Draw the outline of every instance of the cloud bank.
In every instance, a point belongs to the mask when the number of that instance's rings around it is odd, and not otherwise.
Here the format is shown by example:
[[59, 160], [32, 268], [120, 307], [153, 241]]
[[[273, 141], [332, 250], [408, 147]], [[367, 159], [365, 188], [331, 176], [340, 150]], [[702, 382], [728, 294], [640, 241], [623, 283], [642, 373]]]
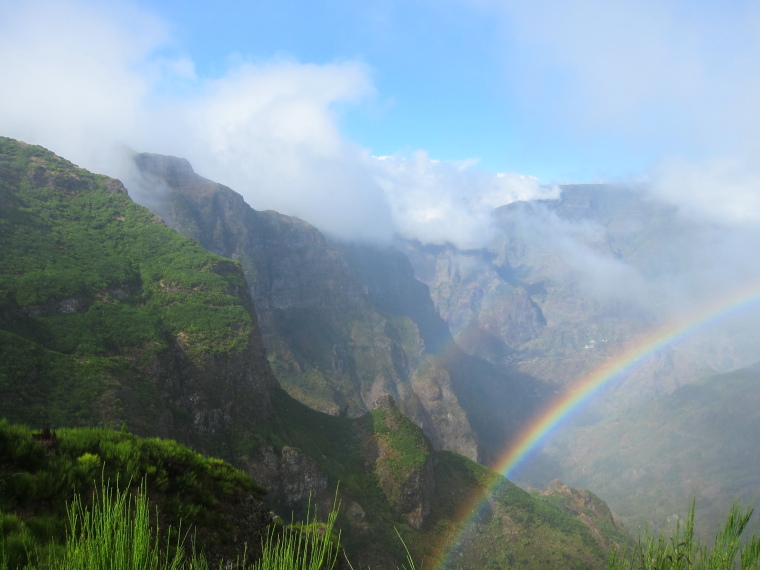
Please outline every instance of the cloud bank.
[[[423, 150], [379, 158], [347, 137], [340, 128], [342, 115], [376, 95], [372, 68], [355, 59], [315, 65], [283, 58], [264, 62], [233, 57], [218, 76], [199, 77], [193, 61], [172, 36], [170, 25], [145, 9], [129, 3], [99, 3], [86, 0], [0, 2], [0, 68], [5, 71], [0, 97], [0, 134], [44, 146], [92, 170], [128, 179], [123, 148], [188, 157], [197, 172], [241, 192], [251, 206], [299, 216], [336, 238], [389, 242], [394, 234], [426, 243], [451, 243], [463, 249], [483, 248], [494, 235], [492, 208], [516, 201], [557, 197], [558, 189], [544, 187], [528, 175], [489, 173], [478, 168], [476, 160], [438, 161]], [[677, 279], [661, 280], [658, 288], [679, 291], [707, 282], [706, 291], [718, 288], [722, 274], [741, 279], [748, 274], [744, 244], [757, 244], [755, 226], [760, 217], [760, 115], [752, 110], [760, 92], [760, 74], [754, 73], [760, 42], [760, 10], [752, 2], [735, 2], [729, 10], [714, 11], [675, 1], [546, 0], [536, 3], [479, 1], [478, 5], [500, 13], [521, 57], [504, 60], [508, 70], [520, 77], [519, 89], [557, 123], [587, 133], [612, 131], [658, 148], [683, 148], [660, 161], [649, 173], [652, 197], [676, 205], [684, 218], [714, 229], [713, 238], [676, 288]], [[586, 289], [606, 298], [635, 290], [638, 297], [652, 296], [651, 281], [603, 254], [591, 229], [536, 217], [523, 230], [533, 243], [562, 258], [570, 274], [589, 276]], [[549, 89], [560, 77], [562, 89]]]
[[514, 174], [499, 174], [495, 175], [474, 169], [472, 162], [468, 161], [459, 164], [440, 162], [429, 158], [425, 151], [417, 151], [410, 157], [377, 157], [375, 167], [379, 184], [385, 191], [396, 226], [396, 231], [403, 237], [436, 244], [452, 243], [463, 249], [475, 249], [485, 246], [492, 238], [496, 229], [491, 222], [492, 211], [499, 206], [522, 200], [559, 198], [558, 187], [541, 187], [536, 179]]
[[654, 195], [682, 208], [685, 214], [723, 224], [741, 223], [760, 217], [760, 168], [760, 116], [755, 107], [760, 94], [760, 77], [756, 63], [760, 58], [760, 4], [750, 0], [739, 0], [729, 3], [697, 3], [680, 0], [542, 0], [535, 2], [474, 0], [466, 4], [493, 12], [502, 22], [503, 36], [511, 39], [511, 50], [503, 49], [504, 73], [513, 78], [512, 87], [521, 94], [525, 105], [539, 107], [556, 127], [580, 142], [610, 138], [619, 141], [633, 153], [648, 155], [653, 169], [649, 173]]
[[286, 60], [253, 62], [237, 57], [219, 77], [197, 77], [192, 59], [177, 46], [167, 24], [146, 10], [127, 3], [33, 0], [0, 4], [0, 66], [4, 71], [4, 87], [0, 92], [0, 134], [45, 146], [85, 168], [126, 179], [124, 148], [187, 157], [199, 173], [239, 191], [252, 207], [300, 216], [336, 238], [389, 241], [395, 232], [426, 242], [450, 242], [463, 248], [484, 246], [491, 224], [489, 208], [510, 201], [548, 195], [535, 181], [515, 175], [492, 175], [471, 167], [438, 162], [421, 153], [379, 160], [344, 136], [339, 128], [341, 112], [373, 95], [372, 71], [362, 62], [348, 61], [318, 65]]

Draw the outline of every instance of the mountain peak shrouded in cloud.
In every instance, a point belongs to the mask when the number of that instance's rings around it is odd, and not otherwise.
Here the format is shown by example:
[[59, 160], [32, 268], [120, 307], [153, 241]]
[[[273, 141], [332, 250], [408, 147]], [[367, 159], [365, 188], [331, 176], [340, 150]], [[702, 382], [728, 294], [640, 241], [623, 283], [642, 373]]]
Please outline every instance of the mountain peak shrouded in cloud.
[[[177, 49], [166, 24], [150, 12], [125, 3], [107, 7], [83, 1], [56, 3], [35, 1], [4, 5], [0, 43], [0, 64], [7, 74], [6, 88], [0, 92], [0, 127], [5, 135], [44, 145], [86, 167], [129, 180], [131, 176], [123, 156], [125, 147], [186, 157], [200, 174], [238, 190], [253, 207], [299, 216], [337, 238], [388, 242], [397, 230], [407, 237], [439, 243], [449, 241], [460, 247], [483, 247], [488, 236], [490, 209], [511, 201], [548, 195], [535, 181], [515, 175], [494, 175], [460, 163], [430, 160], [424, 151], [380, 160], [342, 134], [339, 110], [358, 104], [375, 92], [369, 65], [356, 60], [313, 65], [281, 57], [262, 63], [235, 57], [220, 77], [197, 77], [191, 60]], [[149, 202], [150, 197], [138, 192], [138, 198]]]
[[519, 96], [543, 111], [544, 121], [536, 123], [555, 136], [563, 133], [590, 157], [610, 149], [609, 163], [616, 163], [622, 153], [639, 159], [639, 175], [648, 171], [654, 195], [680, 207], [685, 214], [723, 222], [754, 218], [760, 213], [756, 197], [760, 190], [756, 165], [760, 159], [760, 118], [754, 102], [760, 97], [760, 77], [756, 63], [760, 55], [760, 4], [751, 0], [694, 3], [681, 0], [543, 0], [539, 2], [494, 1], [484, 0], [472, 4], [500, 20], [511, 49], [505, 52], [504, 68]]
[[[0, 98], [0, 133], [47, 147], [92, 170], [127, 178], [123, 148], [186, 157], [200, 174], [236, 189], [256, 209], [273, 209], [303, 218], [340, 239], [387, 241], [395, 234], [429, 243], [450, 243], [465, 249], [485, 246], [492, 235], [491, 209], [514, 201], [557, 197], [557, 190], [523, 174], [494, 174], [496, 160], [531, 175], [508, 157], [530, 157], [540, 172], [553, 172], [549, 163], [575, 161], [577, 171], [588, 170], [606, 156], [617, 179], [635, 166], [660, 164], [648, 172], [653, 196], [676, 205], [682, 214], [723, 224], [750, 223], [760, 215], [758, 160], [760, 120], [753, 110], [760, 86], [754, 63], [760, 53], [760, 13], [755, 3], [739, 1], [724, 8], [680, 2], [578, 0], [571, 2], [460, 2], [445, 8], [423, 3], [383, 10], [383, 34], [378, 34], [370, 9], [345, 4], [346, 16], [311, 22], [295, 21], [274, 4], [264, 2], [254, 10], [214, 13], [214, 23], [227, 25], [230, 33], [216, 43], [237, 46], [220, 58], [209, 42], [203, 43], [203, 5], [190, 2], [179, 11], [161, 0], [147, 3], [31, 0], [0, 3], [0, 66], [4, 75]], [[248, 51], [250, 32], [247, 25], [273, 42], [266, 52]], [[490, 154], [478, 163], [465, 145], [480, 138], [489, 141]], [[385, 122], [399, 126], [392, 143], [372, 135]], [[424, 146], [439, 148], [442, 132], [447, 138], [445, 161]], [[447, 54], [445, 37], [457, 38]], [[275, 29], [252, 26], [261, 19]], [[335, 28], [353, 21], [355, 29]]]
[[493, 237], [495, 228], [491, 218], [495, 208], [517, 201], [555, 198], [559, 197], [559, 187], [542, 187], [535, 178], [502, 173], [496, 175], [474, 168], [471, 160], [458, 164], [431, 160], [424, 151], [418, 151], [407, 157], [378, 157], [376, 166], [379, 184], [384, 189], [390, 205], [396, 231], [403, 237], [426, 243], [439, 244], [450, 243], [462, 249], [474, 249], [485, 247]]

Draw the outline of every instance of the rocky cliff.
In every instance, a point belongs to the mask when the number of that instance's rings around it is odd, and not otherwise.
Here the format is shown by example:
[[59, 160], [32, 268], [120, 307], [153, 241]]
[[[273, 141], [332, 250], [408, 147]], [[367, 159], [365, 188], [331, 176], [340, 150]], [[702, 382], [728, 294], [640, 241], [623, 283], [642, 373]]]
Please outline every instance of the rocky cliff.
[[[196, 175], [185, 159], [140, 153], [133, 158], [142, 176], [137, 183], [144, 193], [150, 191], [150, 205], [167, 224], [217, 254], [239, 261], [246, 275], [273, 370], [287, 392], [313, 408], [332, 414], [357, 416], [370, 410], [379, 396], [392, 393], [403, 413], [422, 426], [437, 447], [450, 449], [476, 459], [478, 446], [467, 416], [460, 404], [450, 374], [434, 355], [450, 337], [445, 324], [436, 314], [424, 285], [415, 280], [408, 263], [391, 267], [385, 262], [382, 280], [367, 279], [346, 261], [346, 251], [327, 241], [317, 229], [299, 219], [268, 211], [255, 211], [234, 191]], [[372, 296], [380, 287], [403, 289], [403, 294]], [[383, 259], [379, 249], [369, 249], [367, 264]]]
[[[495, 238], [483, 249], [463, 251], [449, 245], [425, 245], [414, 242], [399, 242], [399, 248], [410, 258], [416, 277], [429, 286], [434, 305], [451, 330], [458, 344], [468, 353], [482, 357], [512, 376], [527, 375], [549, 395], [594, 370], [671, 317], [680, 302], [697, 303], [699, 282], [716, 256], [709, 242], [720, 238], [715, 229], [679, 217], [674, 209], [647, 197], [641, 189], [607, 185], [564, 185], [560, 199], [503, 206], [494, 211]], [[754, 362], [754, 351], [745, 346], [746, 328], [730, 336], [721, 331], [709, 338], [693, 337], [689, 347], [665, 348], [618, 387], [611, 404], [647, 399], [668, 392], [710, 369], [724, 370]]]

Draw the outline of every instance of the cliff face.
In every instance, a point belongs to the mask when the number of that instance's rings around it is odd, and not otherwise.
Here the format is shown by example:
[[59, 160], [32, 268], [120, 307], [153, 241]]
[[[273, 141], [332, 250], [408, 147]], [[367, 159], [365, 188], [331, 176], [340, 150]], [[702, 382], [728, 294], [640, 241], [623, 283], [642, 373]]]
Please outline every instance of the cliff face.
[[[436, 446], [451, 449], [473, 458], [478, 457], [478, 447], [468, 419], [459, 402], [450, 375], [432, 354], [450, 337], [445, 324], [436, 315], [424, 285], [415, 280], [408, 266], [384, 272], [384, 283], [415, 293], [405, 302], [414, 306], [422, 299], [428, 313], [413, 314], [389, 303], [378, 302], [373, 294], [380, 282], [367, 279], [347, 262], [347, 252], [328, 242], [317, 229], [298, 219], [273, 212], [252, 210], [234, 191], [196, 175], [185, 159], [140, 153], [133, 158], [142, 175], [141, 185], [152, 190], [151, 206], [167, 224], [217, 254], [239, 261], [246, 275], [270, 361], [277, 378], [288, 393], [313, 408], [329, 413], [356, 416], [368, 412], [381, 394], [393, 394], [402, 412], [424, 428]], [[368, 263], [382, 259], [377, 251]]]
[[[536, 380], [500, 367], [495, 359], [489, 360], [489, 345], [461, 335], [454, 339], [448, 326], [458, 326], [456, 319], [444, 320], [451, 315], [435, 305], [442, 297], [440, 290], [432, 290], [416, 278], [416, 272], [406, 254], [414, 255], [420, 252], [402, 243], [397, 247], [380, 247], [363, 244], [336, 244], [349, 264], [367, 287], [371, 299], [382, 310], [407, 317], [417, 325], [427, 353], [413, 378], [416, 393], [423, 402], [433, 425], [446, 426], [450, 438], [463, 433], [465, 427], [451, 409], [455, 405], [465, 409], [469, 425], [476, 434], [480, 449], [478, 460], [487, 464], [537, 408], [544, 393], [543, 385]], [[462, 284], [459, 274], [455, 273], [440, 282], [440, 288], [454, 289]], [[499, 317], [497, 312], [482, 311], [483, 318]], [[508, 334], [519, 334], [516, 329], [509, 327]], [[416, 268], [425, 270], [417, 258]], [[447, 248], [431, 247], [430, 251], [443, 250]]]
[[[699, 275], [706, 258], [702, 246], [712, 233], [702, 226], [681, 220], [671, 208], [645, 198], [640, 192], [629, 188], [600, 185], [565, 186], [560, 200], [511, 204], [494, 210], [494, 222], [497, 230], [494, 238], [484, 249], [463, 251], [450, 246], [430, 246], [408, 241], [398, 244], [411, 261], [417, 278], [429, 286], [435, 306], [451, 330], [458, 344], [469, 353], [483, 358], [510, 374], [530, 376], [538, 384], [556, 391], [596, 369], [637, 338], [660, 325], [671, 309], [673, 289], [680, 287], [687, 292], [690, 274]], [[621, 401], [641, 400], [669, 392], [705, 368], [749, 364], [754, 357], [742, 347], [742, 337], [734, 335], [732, 349], [703, 342], [696, 348], [681, 352], [667, 349], [624, 382], [616, 398]]]
[[229, 458], [235, 455], [235, 433], [248, 432], [271, 415], [270, 392], [277, 384], [267, 363], [254, 311], [240, 266], [210, 253], [165, 226], [153, 213], [131, 202], [121, 182], [86, 172], [43, 149], [0, 138], [0, 247], [4, 251], [0, 264], [0, 337], [3, 347], [0, 368], [1, 415], [13, 421], [57, 425], [123, 424], [135, 433], [170, 437]]
[[293, 396], [319, 411], [357, 416], [371, 409], [378, 396], [392, 393], [400, 410], [423, 428], [436, 448], [446, 448], [487, 463], [537, 408], [548, 390], [545, 383], [532, 376], [534, 369], [507, 368], [504, 363], [515, 355], [514, 344], [530, 342], [546, 329], [546, 322], [535, 297], [537, 290], [508, 283], [492, 252], [460, 252], [450, 247], [427, 247], [406, 243], [393, 247], [328, 242], [316, 229], [300, 220], [276, 213], [254, 211], [234, 191], [196, 175], [185, 159], [140, 153], [134, 157], [142, 176], [140, 186], [151, 191], [151, 207], [172, 227], [216, 253], [239, 261], [245, 272], [256, 307], [270, 363], [281, 385]]

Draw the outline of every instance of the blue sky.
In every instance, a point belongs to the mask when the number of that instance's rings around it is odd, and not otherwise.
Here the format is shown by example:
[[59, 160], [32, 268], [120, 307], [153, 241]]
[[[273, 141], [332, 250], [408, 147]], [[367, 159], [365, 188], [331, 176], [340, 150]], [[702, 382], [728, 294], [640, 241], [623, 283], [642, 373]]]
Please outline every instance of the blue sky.
[[[360, 103], [342, 110], [341, 127], [350, 138], [380, 155], [424, 149], [432, 156], [442, 160], [479, 159], [481, 167], [494, 171], [514, 171], [537, 176], [546, 182], [585, 181], [638, 174], [650, 166], [652, 152], [627, 143], [613, 133], [590, 133], [548, 118], [546, 94], [525, 94], [520, 85], [524, 64], [520, 57], [536, 58], [532, 53], [519, 54], [522, 44], [510, 40], [509, 16], [492, 7], [449, 1], [378, 2], [271, 0], [255, 2], [223, 2], [212, 6], [204, 2], [142, 2], [169, 22], [177, 40], [177, 47], [192, 56], [198, 74], [206, 76], [223, 75], [230, 60], [238, 57], [255, 61], [286, 59], [319, 64], [358, 60], [366, 64], [375, 92]], [[545, 89], [562, 89], [562, 69], [544, 76]]]
[[[627, 178], [644, 174], [663, 155], [699, 155], [688, 132], [673, 132], [700, 117], [679, 98], [695, 95], [688, 88], [711, 91], [711, 81], [721, 82], [725, 64], [756, 52], [757, 2], [591, 1], [542, 2], [394, 1], [297, 0], [224, 3], [211, 6], [203, 2], [142, 2], [169, 22], [179, 47], [193, 58], [199, 75], [222, 75], [232, 56], [258, 61], [287, 58], [306, 63], [360, 61], [367, 65], [375, 93], [342, 114], [341, 126], [349, 137], [380, 155], [423, 149], [440, 160], [480, 159], [481, 167], [494, 171], [514, 171], [539, 177], [545, 183]], [[629, 132], [614, 121], [609, 126], [582, 119], [596, 105], [627, 116], [629, 122], [638, 122], [638, 132]], [[597, 93], [587, 91], [600, 82], [608, 86]]]
[[553, 183], [648, 180], [654, 194], [679, 206], [686, 215], [724, 221], [760, 220], [760, 114], [756, 110], [760, 92], [760, 3], [755, 0], [714, 1], [658, 0], [421, 0], [292, 0], [207, 3], [190, 0], [0, 0], [0, 133], [45, 146], [83, 166], [128, 180], [131, 174], [123, 159], [124, 147], [187, 157], [200, 174], [233, 187], [254, 207], [300, 216], [336, 237], [387, 240], [395, 233], [431, 242], [475, 247], [487, 242], [491, 208], [516, 200], [557, 196]]

